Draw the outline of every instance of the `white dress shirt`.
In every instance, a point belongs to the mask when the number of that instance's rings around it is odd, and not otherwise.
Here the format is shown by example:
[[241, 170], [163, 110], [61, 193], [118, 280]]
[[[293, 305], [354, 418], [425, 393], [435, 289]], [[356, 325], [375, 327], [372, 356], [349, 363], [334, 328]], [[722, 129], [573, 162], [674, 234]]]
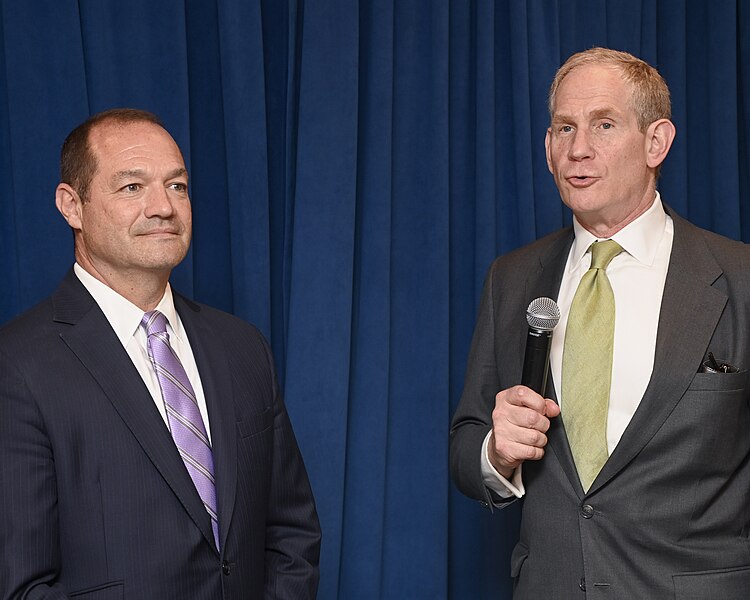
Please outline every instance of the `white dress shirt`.
[[[76, 275], [98, 304], [138, 371], [164, 421], [168, 425], [167, 414], [157, 377], [148, 354], [146, 332], [140, 324], [144, 311], [91, 275], [76, 262], [73, 269]], [[164, 295], [156, 307], [166, 318], [170, 344], [180, 360], [195, 392], [198, 405], [209, 439], [211, 435], [205, 398], [197, 366], [181, 321], [175, 309], [170, 285], [168, 283]]]
[[[673, 221], [665, 212], [658, 191], [654, 203], [645, 213], [611, 237], [625, 250], [614, 258], [606, 270], [615, 298], [615, 330], [612, 375], [607, 424], [607, 441], [609, 454], [614, 450], [637, 408], [652, 374], [661, 303], [673, 239]], [[561, 314], [561, 319], [554, 332], [550, 356], [550, 369], [562, 415], [566, 411], [561, 386], [562, 358], [567, 320], [571, 304], [581, 278], [590, 267], [591, 255], [588, 249], [597, 238], [574, 219], [575, 238], [568, 256], [557, 301]], [[492, 466], [487, 458], [488, 434], [482, 449], [482, 471], [485, 484], [502, 497], [523, 496], [522, 467], [517, 468], [510, 481], [500, 475]]]

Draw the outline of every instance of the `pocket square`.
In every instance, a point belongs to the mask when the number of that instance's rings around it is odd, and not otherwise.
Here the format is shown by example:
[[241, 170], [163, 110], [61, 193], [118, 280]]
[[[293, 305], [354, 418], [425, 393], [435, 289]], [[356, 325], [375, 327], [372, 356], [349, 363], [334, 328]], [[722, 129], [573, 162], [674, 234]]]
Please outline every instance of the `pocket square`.
[[717, 360], [714, 356], [712, 352], [709, 352], [707, 356], [707, 360], [703, 361], [698, 372], [705, 373], [735, 373], [739, 372], [739, 368], [729, 363], [722, 360]]

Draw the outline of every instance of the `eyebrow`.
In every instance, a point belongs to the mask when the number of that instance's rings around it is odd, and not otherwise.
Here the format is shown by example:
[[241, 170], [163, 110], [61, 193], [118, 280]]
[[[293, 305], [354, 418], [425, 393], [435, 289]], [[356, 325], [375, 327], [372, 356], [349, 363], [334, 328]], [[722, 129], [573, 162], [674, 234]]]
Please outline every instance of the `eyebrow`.
[[[603, 118], [615, 118], [620, 116], [622, 113], [613, 107], [603, 107], [593, 110], [588, 116], [589, 120], [595, 120]], [[571, 116], [560, 113], [561, 114], [554, 114], [551, 120], [552, 123], [572, 122], [575, 119]]]
[[608, 117], [616, 117], [620, 115], [620, 111], [610, 107], [595, 109], [590, 115], [592, 119], [596, 119]]
[[[110, 180], [114, 183], [133, 178], [141, 178], [145, 177], [145, 171], [141, 169], [129, 169], [116, 172]], [[167, 174], [167, 180], [176, 178], [182, 176], [187, 176], [187, 170], [183, 167], [175, 169]]]

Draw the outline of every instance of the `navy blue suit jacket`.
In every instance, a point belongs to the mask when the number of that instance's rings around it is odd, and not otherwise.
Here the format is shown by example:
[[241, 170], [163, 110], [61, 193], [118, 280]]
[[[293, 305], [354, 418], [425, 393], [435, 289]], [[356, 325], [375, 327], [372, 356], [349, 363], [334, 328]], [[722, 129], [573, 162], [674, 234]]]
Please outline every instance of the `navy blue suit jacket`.
[[314, 598], [317, 590], [320, 531], [311, 488], [277, 384], [269, 348], [257, 329], [233, 316], [175, 295], [175, 304], [189, 338], [205, 392], [213, 441], [222, 552], [216, 550], [209, 519], [168, 431], [136, 369], [97, 304], [71, 271], [50, 299], [0, 329], [0, 598], [58, 598], [158, 600], [237, 598]]

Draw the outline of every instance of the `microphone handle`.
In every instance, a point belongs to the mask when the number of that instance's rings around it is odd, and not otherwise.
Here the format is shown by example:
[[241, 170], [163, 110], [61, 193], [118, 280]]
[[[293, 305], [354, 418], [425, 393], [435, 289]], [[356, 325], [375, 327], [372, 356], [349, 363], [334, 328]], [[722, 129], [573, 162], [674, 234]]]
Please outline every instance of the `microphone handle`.
[[549, 356], [551, 347], [552, 331], [547, 331], [529, 328], [528, 332], [521, 383], [543, 396], [546, 388], [549, 366]]

